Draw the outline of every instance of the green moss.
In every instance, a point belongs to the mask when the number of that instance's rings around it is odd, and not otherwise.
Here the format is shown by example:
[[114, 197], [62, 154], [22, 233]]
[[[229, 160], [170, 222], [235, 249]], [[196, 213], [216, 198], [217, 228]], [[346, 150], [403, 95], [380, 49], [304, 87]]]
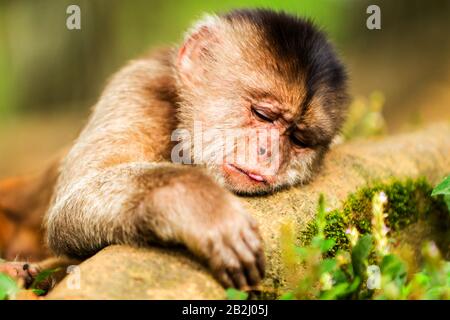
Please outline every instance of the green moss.
[[348, 238], [346, 234], [346, 230], [348, 225], [348, 221], [345, 216], [340, 211], [336, 210], [331, 212], [327, 215], [327, 224], [324, 229], [324, 231], [326, 238], [335, 240], [335, 244], [333, 248], [328, 252], [328, 255], [333, 256], [336, 254], [339, 249], [347, 250], [349, 247], [349, 242]]
[[[350, 226], [355, 226], [362, 235], [371, 232], [372, 203], [372, 199], [375, 194], [382, 191], [387, 195], [388, 199], [385, 210], [388, 215], [386, 222], [387, 226], [394, 232], [398, 231], [416, 222], [420, 219], [425, 219], [438, 228], [442, 230], [448, 230], [450, 223], [450, 217], [444, 201], [442, 197], [431, 197], [433, 187], [423, 178], [418, 179], [394, 180], [387, 183], [377, 182], [367, 186], [350, 195], [343, 203], [341, 209], [335, 210], [329, 213], [327, 217], [328, 222], [325, 228], [325, 237], [335, 239], [336, 245], [329, 251], [328, 255], [334, 256], [338, 250], [344, 250], [348, 249], [349, 241], [345, 230]], [[317, 232], [317, 227], [313, 220], [307, 227], [300, 238], [307, 244]]]

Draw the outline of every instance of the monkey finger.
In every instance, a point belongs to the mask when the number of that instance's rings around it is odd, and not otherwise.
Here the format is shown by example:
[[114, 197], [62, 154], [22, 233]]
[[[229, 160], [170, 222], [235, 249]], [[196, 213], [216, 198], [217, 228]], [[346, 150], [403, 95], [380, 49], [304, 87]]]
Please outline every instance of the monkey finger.
[[234, 286], [236, 288], [240, 289], [245, 290], [249, 288], [245, 275], [242, 269], [240, 268], [228, 268], [227, 271], [228, 276], [233, 280]]
[[8, 275], [14, 278], [28, 280], [26, 279], [31, 279], [36, 276], [39, 272], [39, 271], [35, 265], [31, 265], [27, 263], [23, 262], [5, 262], [0, 264], [0, 272]]
[[238, 288], [247, 288], [247, 282], [240, 261], [238, 257], [235, 253], [234, 250], [227, 246], [227, 242], [223, 242], [224, 246], [222, 249], [223, 257], [223, 263], [227, 271], [228, 276], [232, 279], [235, 287]]
[[247, 264], [245, 269], [248, 280], [249, 285], [255, 286], [259, 284], [261, 281], [261, 276], [257, 266], [255, 263], [250, 263], [252, 264]]
[[[223, 240], [224, 241], [219, 241], [214, 244], [213, 254], [210, 258], [210, 264], [213, 270], [218, 270], [225, 269], [228, 277], [232, 282], [232, 287], [241, 288], [245, 288], [247, 285], [246, 279], [243, 273], [239, 259], [233, 250], [229, 247], [227, 242]], [[221, 276], [225, 279], [227, 277]]]
[[258, 225], [256, 221], [250, 214], [246, 214], [247, 221], [249, 222], [251, 228], [256, 231], [258, 230]]
[[217, 280], [221, 283], [224, 288], [229, 288], [234, 287], [232, 279], [230, 277], [227, 272], [225, 268], [221, 268], [217, 270], [214, 270], [214, 274], [215, 274]]
[[262, 245], [262, 241], [259, 235], [255, 235], [254, 233], [249, 232], [246, 230], [242, 231], [244, 240], [247, 244], [253, 251], [256, 258], [256, 264], [258, 268], [260, 275], [261, 278], [264, 278], [265, 272], [265, 257]]
[[241, 235], [244, 240], [249, 247], [250, 247], [253, 252], [257, 252], [257, 251], [261, 250], [261, 245], [262, 245], [260, 236], [256, 233], [251, 231], [248, 229], [244, 229], [241, 231]]
[[226, 288], [234, 287], [233, 281], [232, 280], [228, 275], [223, 261], [219, 251], [218, 250], [214, 250], [208, 261], [209, 266], [213, 274], [218, 281]]
[[247, 281], [249, 285], [257, 285], [261, 281], [261, 277], [256, 263], [256, 258], [254, 254], [251, 250], [247, 245], [243, 239], [238, 238], [234, 240], [234, 244], [232, 247], [234, 251], [240, 260], [242, 264], [246, 274], [248, 281]]
[[256, 257], [256, 264], [260, 274], [261, 278], [264, 278], [266, 269], [265, 256], [264, 251], [261, 250], [257, 252]]

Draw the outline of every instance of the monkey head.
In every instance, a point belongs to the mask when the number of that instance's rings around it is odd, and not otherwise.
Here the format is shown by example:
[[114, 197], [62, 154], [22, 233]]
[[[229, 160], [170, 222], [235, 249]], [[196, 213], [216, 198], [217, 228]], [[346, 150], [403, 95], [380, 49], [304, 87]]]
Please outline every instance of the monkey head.
[[305, 182], [310, 178], [340, 128], [345, 117], [347, 103], [346, 82], [346, 73], [333, 48], [323, 33], [310, 22], [284, 13], [262, 10], [237, 10], [221, 16], [208, 16], [192, 28], [176, 55], [175, 68], [181, 106], [178, 112], [179, 128], [190, 134], [190, 139], [183, 139], [184, 149], [188, 148], [194, 163], [206, 166], [213, 175], [230, 190], [240, 194], [258, 194], [272, 192], [280, 188]]

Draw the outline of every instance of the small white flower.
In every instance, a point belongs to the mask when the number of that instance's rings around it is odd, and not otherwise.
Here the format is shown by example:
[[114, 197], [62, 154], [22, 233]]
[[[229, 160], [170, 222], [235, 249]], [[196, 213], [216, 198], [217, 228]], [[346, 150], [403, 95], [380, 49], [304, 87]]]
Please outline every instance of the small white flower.
[[439, 257], [440, 253], [438, 248], [434, 242], [430, 242], [428, 246], [428, 251], [431, 257], [435, 257], [433, 258]]
[[388, 199], [387, 195], [382, 191], [379, 194], [379, 199], [382, 204], [386, 203]]
[[389, 229], [385, 224], [385, 219], [388, 215], [384, 211], [384, 204], [388, 201], [386, 194], [383, 192], [378, 193], [380, 194], [374, 196], [372, 202], [372, 214], [373, 212], [372, 221], [372, 232], [374, 239], [375, 243], [375, 247], [379, 255], [383, 256], [389, 253], [389, 242], [387, 236]]
[[345, 232], [348, 236], [349, 239], [352, 246], [355, 246], [357, 242], [359, 237], [359, 233], [357, 229], [354, 227], [348, 227]]
[[321, 275], [320, 281], [322, 290], [329, 290], [333, 287], [333, 283], [334, 283], [333, 279], [330, 273], [326, 272]]

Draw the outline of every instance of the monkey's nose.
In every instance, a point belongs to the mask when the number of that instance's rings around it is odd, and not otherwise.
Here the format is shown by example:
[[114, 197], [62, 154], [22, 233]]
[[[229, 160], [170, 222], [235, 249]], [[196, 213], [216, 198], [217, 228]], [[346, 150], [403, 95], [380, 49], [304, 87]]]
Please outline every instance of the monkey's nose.
[[266, 153], [266, 149], [264, 147], [260, 147], [259, 150], [259, 155], [264, 155]]

